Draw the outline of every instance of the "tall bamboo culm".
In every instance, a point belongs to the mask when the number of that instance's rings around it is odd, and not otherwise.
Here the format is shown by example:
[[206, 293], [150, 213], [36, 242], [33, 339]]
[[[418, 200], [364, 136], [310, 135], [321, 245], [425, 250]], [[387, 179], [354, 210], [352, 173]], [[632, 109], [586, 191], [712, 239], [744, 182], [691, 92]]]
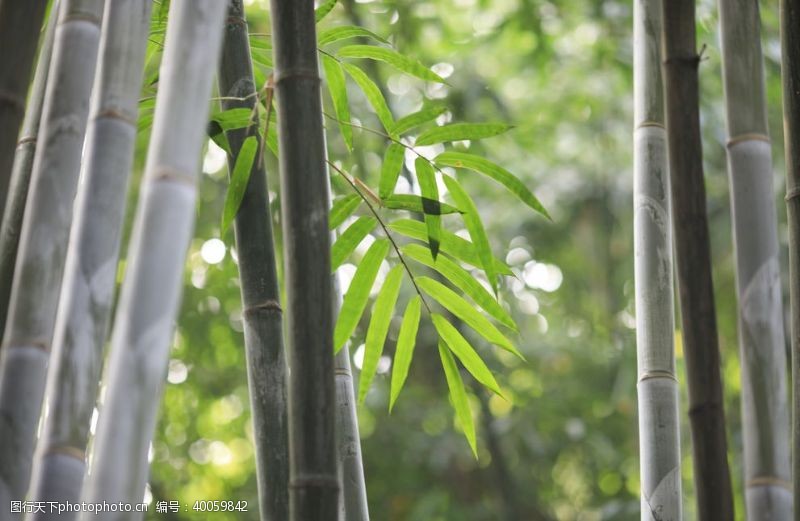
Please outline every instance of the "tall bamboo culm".
[[678, 403], [678, 387], [675, 369], [673, 293], [673, 270], [667, 151], [661, 70], [661, 0], [636, 0], [634, 4], [634, 94], [635, 104], [634, 157], [634, 229], [637, 341], [641, 500], [641, 520], [648, 521], [667, 519], [675, 521], [682, 519], [681, 467]]
[[[792, 362], [792, 413], [793, 459], [792, 466], [794, 498], [800, 498], [800, 33], [797, 29], [800, 25], [800, 0], [781, 0], [780, 5], [782, 62], [783, 104], [786, 172], [786, 196], [789, 245], [789, 274]], [[800, 521], [800, 508], [795, 508], [793, 520]]]
[[28, 89], [39, 37], [48, 1], [44, 0], [2, 0], [0, 4], [0, 47], [3, 51], [0, 60], [0, 194], [0, 215], [4, 215], [4, 209], [8, 192], [18, 135], [25, 111]]
[[[262, 521], [285, 520], [289, 515], [288, 485], [289, 471], [286, 369], [283, 341], [282, 313], [267, 187], [266, 171], [261, 154], [257, 154], [234, 224], [235, 239], [238, 253], [246, 353], [251, 410], [255, 439], [256, 465]], [[258, 103], [250, 53], [248, 29], [242, 0], [230, 0], [218, 77], [223, 110], [242, 108], [254, 110]], [[257, 136], [256, 126], [250, 128], [228, 131], [227, 138], [231, 152], [228, 160], [231, 173], [247, 136]]]
[[[128, 267], [115, 320], [105, 379], [106, 395], [101, 407], [83, 498], [88, 502], [141, 503], [148, 474], [148, 450], [155, 427], [156, 416], [163, 386], [180, 298], [186, 253], [193, 232], [198, 174], [207, 121], [211, 87], [222, 38], [227, 2], [216, 0], [171, 0], [152, 134], [129, 253]], [[129, 513], [116, 519], [141, 519], [141, 514]], [[94, 514], [82, 514], [81, 519], [94, 519]]]
[[771, 145], [768, 135], [762, 54], [760, 40], [759, 3], [748, 0], [719, 0], [725, 98], [727, 110], [727, 151], [737, 272], [739, 339], [741, 363], [745, 494], [747, 519], [753, 521], [784, 520], [792, 517], [792, 506], [786, 358], [778, 248], [777, 219], [772, 179]]
[[695, 5], [693, 0], [669, 0], [662, 3], [662, 42], [664, 53], [663, 63], [670, 180], [672, 200], [673, 224], [682, 324], [683, 343], [687, 370], [695, 484], [697, 500], [697, 518], [706, 521], [732, 521], [734, 516], [730, 476], [727, 459], [727, 445], [712, 277], [699, 118], [698, 68], [700, 59], [696, 49]]
[[59, 2], [55, 1], [52, 5], [47, 27], [38, 58], [28, 106], [14, 157], [8, 196], [0, 225], [0, 338], [3, 331], [7, 313], [20, 235], [38, 138], [55, 33], [58, 17]]
[[290, 492], [290, 520], [295, 521], [329, 521], [337, 518], [339, 491], [336, 456], [334, 363], [332, 333], [333, 317], [333, 297], [330, 273], [330, 242], [328, 226], [329, 196], [316, 43], [314, 0], [271, 0], [271, 9], [279, 131], [280, 168], [287, 305], [287, 335], [290, 373], [289, 386]]
[[[103, 6], [103, 0], [65, 0], [61, 5], [43, 111], [39, 145], [36, 152], [17, 259], [0, 362], [0, 440], [0, 504], [7, 504], [10, 499], [22, 499], [28, 487], [32, 456], [46, 380], [46, 373], [67, 246], [74, 199], [79, 175], [83, 142], [95, 69]], [[0, 519], [11, 514], [2, 511]]]
[[[104, 345], [114, 296], [121, 229], [135, 142], [138, 99], [142, 80], [152, 0], [115, 0], [108, 4], [104, 17], [98, 62], [98, 70], [87, 137], [83, 179], [78, 195], [53, 343], [53, 355], [48, 373], [47, 404], [43, 432], [38, 444], [29, 498], [34, 501], [78, 502], [80, 498], [85, 466], [85, 455], [90, 423], [96, 401]], [[75, 519], [76, 513], [57, 514], [46, 512], [28, 515], [30, 520], [59, 519]]]

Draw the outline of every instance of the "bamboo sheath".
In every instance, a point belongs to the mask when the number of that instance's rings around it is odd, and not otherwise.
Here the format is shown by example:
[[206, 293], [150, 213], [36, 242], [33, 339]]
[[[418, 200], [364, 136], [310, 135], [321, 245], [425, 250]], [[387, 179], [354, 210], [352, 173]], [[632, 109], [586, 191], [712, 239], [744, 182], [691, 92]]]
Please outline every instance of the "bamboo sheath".
[[[0, 443], [0, 502], [23, 498], [28, 486], [32, 456], [45, 386], [46, 373], [72, 214], [73, 199], [77, 188], [84, 135], [95, 68], [103, 5], [103, 0], [66, 0], [61, 4], [41, 123], [39, 146], [36, 150], [30, 189], [27, 201], [0, 360]], [[0, 515], [0, 520], [10, 515], [5, 509]]]
[[[227, 3], [216, 0], [172, 0], [170, 10], [153, 127], [142, 189], [132, 236], [126, 279], [123, 284], [113, 332], [107, 370], [104, 376], [106, 394], [102, 404], [83, 499], [88, 502], [141, 503], [148, 474], [148, 451], [154, 429], [180, 297], [186, 252], [193, 232], [197, 176], [207, 121], [211, 85], [221, 44]], [[141, 520], [141, 513], [123, 512], [104, 515], [107, 520]], [[84, 513], [79, 519], [94, 519], [93, 513]]]
[[0, 228], [0, 337], [2, 337], [6, 318], [14, 273], [15, 263], [36, 148], [37, 144], [49, 70], [58, 15], [58, 0], [52, 6], [46, 31], [37, 62], [29, 102], [15, 154], [8, 194]]
[[[255, 447], [261, 517], [262, 521], [287, 520], [289, 514], [288, 487], [289, 473], [286, 374], [280, 296], [264, 162], [256, 157], [243, 198], [234, 222], [234, 229], [239, 261], [245, 344]], [[241, 0], [230, 0], [218, 76], [223, 110], [238, 108], [256, 109], [257, 101], [244, 8]], [[255, 127], [229, 131], [226, 136], [231, 149], [228, 168], [232, 172], [244, 140], [257, 134]]]
[[328, 226], [329, 199], [316, 42], [313, 0], [271, 0], [271, 7], [279, 133], [280, 164], [287, 306], [287, 342], [291, 372], [289, 382], [290, 496], [290, 520], [295, 521], [331, 521], [337, 518], [339, 487], [337, 472], [335, 428], [335, 393], [332, 331], [333, 321], [333, 297], [330, 273], [330, 242]]
[[679, 290], [684, 351], [687, 371], [695, 485], [697, 498], [697, 516], [704, 521], [732, 521], [734, 517], [731, 484], [727, 460], [727, 446], [714, 299], [702, 159], [701, 137], [699, 119], [698, 67], [700, 59], [696, 51], [695, 5], [693, 0], [671, 0], [662, 2], [662, 41], [664, 53], [663, 62], [672, 216]]
[[[113, 302], [122, 223], [135, 143], [138, 98], [141, 87], [151, 8], [151, 0], [113, 0], [105, 10], [100, 45], [98, 71], [87, 135], [85, 167], [77, 201], [54, 336], [52, 361], [48, 373], [47, 414], [39, 443], [33, 480], [29, 497], [35, 501], [77, 502], [80, 498], [85, 466], [84, 454], [89, 435], [89, 427], [96, 401], [104, 345]], [[74, 519], [78, 515], [72, 512], [60, 514], [48, 510], [27, 516], [29, 520]]]
[[661, 0], [637, 0], [634, 4], [634, 96], [635, 118], [634, 143], [634, 232], [637, 341], [641, 500], [641, 517], [642, 521], [681, 520], [682, 516], [681, 467], [678, 404], [678, 385], [675, 372], [672, 239], [670, 229], [670, 204], [660, 56]]

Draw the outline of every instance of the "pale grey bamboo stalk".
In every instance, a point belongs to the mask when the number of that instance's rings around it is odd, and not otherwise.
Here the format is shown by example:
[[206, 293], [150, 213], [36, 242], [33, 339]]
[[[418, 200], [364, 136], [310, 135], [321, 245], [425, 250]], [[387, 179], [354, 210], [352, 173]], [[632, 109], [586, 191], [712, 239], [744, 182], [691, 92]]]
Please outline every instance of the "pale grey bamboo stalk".
[[[138, 99], [141, 87], [152, 0], [113, 0], [105, 11], [100, 46], [99, 63], [90, 121], [87, 130], [86, 161], [78, 196], [54, 336], [52, 361], [48, 372], [47, 415], [38, 445], [29, 497], [33, 501], [77, 502], [80, 498], [85, 466], [85, 453], [102, 364], [102, 354], [112, 307], [123, 217], [135, 143]], [[26, 516], [29, 520], [76, 519], [75, 512], [59, 513], [46, 510]]]
[[[41, 124], [41, 138], [36, 152], [13, 283], [0, 363], [0, 457], [0, 504], [7, 505], [10, 499], [22, 499], [29, 482], [32, 455], [45, 385], [46, 372], [66, 252], [74, 198], [77, 187], [86, 122], [95, 69], [104, 0], [65, 0], [61, 5]], [[4, 509], [0, 517], [11, 515]]]
[[56, 26], [58, 18], [58, 0], [51, 7], [48, 24], [39, 54], [29, 101], [20, 137], [15, 153], [8, 195], [0, 229], [0, 338], [2, 337], [7, 313], [13, 278], [18, 245], [33, 166], [51, 60]]
[[[221, 45], [227, 2], [218, 0], [172, 0], [171, 4], [154, 121], [143, 185], [131, 242], [126, 280], [123, 284], [113, 332], [107, 370], [104, 376], [106, 394], [101, 409], [83, 497], [86, 502], [135, 503], [142, 501], [148, 473], [148, 450], [154, 430], [180, 298], [186, 253], [193, 232], [198, 173], [208, 114], [211, 86]], [[141, 520], [142, 514], [129, 512], [104, 515], [107, 520]], [[80, 519], [96, 519], [92, 513], [86, 513]]]
[[750, 0], [719, 0], [722, 47], [724, 90], [727, 112], [728, 145], [727, 150], [737, 274], [739, 338], [741, 362], [745, 495], [748, 521], [784, 520], [792, 517], [788, 398], [786, 376], [787, 367], [778, 250], [777, 219], [773, 189], [771, 148], [768, 133], [758, 2]]
[[678, 387], [675, 369], [672, 247], [667, 159], [660, 49], [661, 15], [661, 0], [635, 0], [634, 5], [634, 94], [635, 104], [634, 157], [634, 231], [637, 340], [641, 500], [641, 519], [645, 521], [678, 520], [682, 519], [681, 468], [678, 404]]

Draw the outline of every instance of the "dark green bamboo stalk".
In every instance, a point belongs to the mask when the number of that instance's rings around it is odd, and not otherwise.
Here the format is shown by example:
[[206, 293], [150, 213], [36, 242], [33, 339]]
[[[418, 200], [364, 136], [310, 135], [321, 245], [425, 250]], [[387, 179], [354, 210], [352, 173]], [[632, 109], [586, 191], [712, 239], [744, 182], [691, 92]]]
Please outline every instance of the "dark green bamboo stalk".
[[32, 456], [46, 380], [46, 373], [66, 252], [74, 198], [77, 189], [90, 95], [92, 90], [104, 0], [66, 0], [61, 4], [41, 124], [41, 140], [35, 155], [30, 191], [27, 201], [0, 361], [0, 450], [0, 504], [8, 504], [7, 500], [23, 498], [29, 482]]
[[52, 5], [45, 37], [38, 57], [28, 108], [26, 112], [22, 130], [14, 158], [8, 197], [6, 201], [5, 210], [0, 223], [0, 338], [3, 333], [13, 278], [17, 252], [36, 148], [46, 89], [58, 16], [58, 0]]
[[695, 0], [669, 0], [662, 3], [665, 98], [674, 235], [681, 310], [683, 342], [687, 369], [694, 462], [694, 475], [698, 507], [697, 516], [704, 521], [733, 521], [733, 502], [727, 458], [727, 446], [712, 277], [699, 118], [698, 66], [701, 59], [696, 51]]
[[48, 0], [2, 0], [0, 4], [0, 47], [3, 51], [0, 60], [0, 130], [0, 196], [0, 215], [4, 215], [4, 210], [8, 192], [18, 135], [25, 111], [27, 93], [41, 28]]
[[[261, 157], [256, 157], [234, 224], [241, 284], [244, 330], [252, 420], [254, 429], [257, 475], [262, 520], [286, 520], [289, 515], [288, 485], [289, 467], [286, 380], [286, 366], [283, 344], [282, 313], [269, 205], [265, 165]], [[244, 108], [255, 110], [257, 101], [244, 8], [241, 0], [231, 0], [219, 68], [218, 80], [223, 109]], [[232, 172], [243, 143], [248, 136], [258, 136], [254, 127], [230, 131], [226, 135], [230, 147], [229, 168]]]
[[[795, 502], [800, 498], [800, 31], [800, 0], [781, 0], [780, 6], [781, 24], [783, 100], [786, 171], [786, 197], [789, 240], [789, 261], [790, 280], [792, 368], [793, 448], [793, 487]], [[794, 512], [794, 521], [800, 521], [800, 508], [795, 507]]]
[[278, 106], [281, 187], [287, 300], [289, 363], [291, 370], [289, 391], [290, 403], [289, 418], [291, 471], [290, 492], [290, 520], [295, 521], [330, 521], [336, 519], [339, 487], [337, 475], [334, 408], [335, 398], [332, 328], [333, 320], [328, 221], [329, 200], [316, 43], [314, 7], [313, 0], [271, 0], [273, 46], [275, 54], [275, 82]]

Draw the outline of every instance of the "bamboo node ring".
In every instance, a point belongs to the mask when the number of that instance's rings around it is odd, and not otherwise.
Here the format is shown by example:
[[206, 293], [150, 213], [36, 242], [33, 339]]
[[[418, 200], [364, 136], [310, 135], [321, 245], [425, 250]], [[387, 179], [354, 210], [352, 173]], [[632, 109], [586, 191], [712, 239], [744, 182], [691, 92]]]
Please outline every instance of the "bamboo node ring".
[[344, 376], [350, 378], [352, 378], [352, 374], [350, 370], [340, 368], [336, 368], [335, 371], [335, 375], [338, 376]]
[[37, 141], [37, 136], [25, 136], [20, 139], [17, 143], [17, 147], [19, 147], [23, 145], [31, 143], [35, 144]]
[[268, 311], [272, 311], [280, 313], [283, 311], [278, 301], [274, 299], [270, 299], [263, 302], [246, 307], [243, 313], [248, 314], [261, 310]]
[[325, 488], [336, 490], [340, 488], [338, 479], [332, 476], [320, 474], [306, 474], [293, 478], [288, 486], [293, 489], [310, 487]]
[[760, 133], [745, 133], [732, 137], [728, 140], [726, 144], [726, 148], [730, 148], [740, 143], [748, 141], [759, 141], [768, 143], [772, 143], [770, 137], [764, 134]]
[[776, 476], [757, 476], [746, 481], [745, 486], [747, 488], [767, 486], [777, 486], [788, 490], [792, 490], [792, 486], [791, 482], [783, 478]]
[[636, 130], [643, 128], [652, 128], [665, 129], [665, 125], [660, 122], [645, 120], [640, 123], [636, 124], [635, 129]]
[[785, 197], [785, 201], [788, 202], [800, 196], [800, 187], [797, 187], [787, 191], [787, 193]]
[[194, 187], [196, 184], [196, 179], [194, 175], [168, 167], [156, 167], [151, 176], [151, 182], [162, 181], [172, 181], [187, 184]]
[[94, 25], [100, 27], [101, 23], [101, 19], [92, 13], [82, 12], [78, 11], [78, 12], [69, 13], [65, 15], [63, 19], [60, 21], [60, 25], [75, 21], [83, 21]]
[[321, 80], [318, 71], [310, 68], [290, 68], [288, 69], [283, 69], [275, 72], [274, 84], [276, 85], [283, 81], [291, 79], [308, 79], [317, 82], [321, 82]]
[[672, 373], [668, 371], [658, 370], [651, 371], [646, 371], [639, 375], [638, 383], [649, 379], [669, 379], [677, 382], [676, 376]]
[[80, 461], [85, 462], [85, 451], [77, 447], [65, 445], [54, 445], [49, 447], [45, 450], [45, 454], [62, 455], [66, 456], [71, 457]]
[[234, 25], [247, 26], [247, 23], [245, 19], [241, 16], [229, 16], [226, 21], [227, 26], [228, 25]]
[[13, 339], [12, 340], [3, 344], [0, 350], [11, 349], [33, 349], [42, 351], [46, 353], [50, 353], [50, 349], [47, 343], [43, 341], [20, 341]]
[[112, 108], [108, 108], [100, 111], [94, 115], [93, 120], [106, 119], [112, 119], [121, 121], [127, 123], [135, 128], [137, 125], [136, 119], [127, 114], [123, 111]]

